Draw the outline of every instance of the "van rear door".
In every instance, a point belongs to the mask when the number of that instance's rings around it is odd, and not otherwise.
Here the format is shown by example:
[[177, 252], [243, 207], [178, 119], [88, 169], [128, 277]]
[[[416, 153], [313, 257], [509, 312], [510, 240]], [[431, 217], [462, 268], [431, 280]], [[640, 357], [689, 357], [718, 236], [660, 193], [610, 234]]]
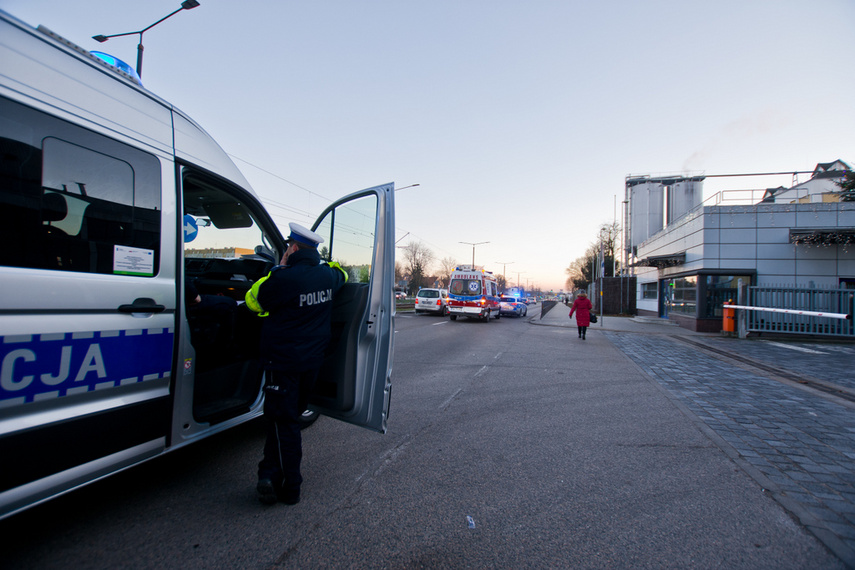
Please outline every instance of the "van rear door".
[[320, 216], [313, 227], [325, 240], [320, 247], [321, 258], [337, 262], [350, 273], [348, 281], [335, 297], [332, 320], [332, 338], [325, 363], [320, 371], [315, 393], [310, 400], [310, 408], [328, 416], [384, 433], [389, 410], [394, 329], [394, 184], [390, 183], [351, 194], [331, 205]]

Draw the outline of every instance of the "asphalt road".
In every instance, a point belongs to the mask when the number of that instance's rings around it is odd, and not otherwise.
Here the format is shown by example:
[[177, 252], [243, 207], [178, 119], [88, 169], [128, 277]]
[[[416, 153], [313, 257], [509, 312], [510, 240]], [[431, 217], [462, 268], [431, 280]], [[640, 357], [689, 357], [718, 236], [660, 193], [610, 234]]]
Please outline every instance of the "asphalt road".
[[300, 505], [263, 507], [254, 497], [255, 469], [263, 442], [259, 424], [250, 424], [121, 474], [0, 523], [4, 546], [0, 564], [5, 568], [609, 568], [843, 568], [840, 562], [717, 446], [644, 371], [604, 335], [594, 332], [581, 342], [573, 329], [530, 325], [525, 318], [484, 323], [402, 313], [397, 321], [392, 407], [387, 435], [379, 435], [323, 417], [304, 433], [304, 489]]

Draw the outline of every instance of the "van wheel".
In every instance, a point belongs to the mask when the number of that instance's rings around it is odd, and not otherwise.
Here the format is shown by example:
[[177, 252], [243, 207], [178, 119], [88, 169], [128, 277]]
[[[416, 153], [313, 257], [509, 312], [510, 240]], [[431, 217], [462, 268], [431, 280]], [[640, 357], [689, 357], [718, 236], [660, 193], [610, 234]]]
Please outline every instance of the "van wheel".
[[320, 414], [315, 411], [306, 409], [301, 415], [299, 419], [300, 429], [304, 429], [312, 425], [318, 418]]
[[443, 306], [441, 310], [441, 316], [444, 317], [448, 315], [448, 310], [447, 306]]

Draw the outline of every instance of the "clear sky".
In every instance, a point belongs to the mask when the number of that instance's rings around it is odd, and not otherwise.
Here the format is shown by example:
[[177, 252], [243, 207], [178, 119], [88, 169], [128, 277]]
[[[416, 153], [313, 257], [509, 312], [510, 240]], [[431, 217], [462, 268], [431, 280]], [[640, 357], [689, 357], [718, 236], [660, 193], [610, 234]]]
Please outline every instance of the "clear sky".
[[[398, 187], [420, 184], [397, 193], [397, 239], [422, 241], [436, 256], [470, 264], [474, 242], [476, 263], [520, 282], [556, 290], [564, 286], [564, 269], [594, 241], [599, 225], [614, 221], [627, 174], [693, 173], [718, 174], [812, 170], [817, 163], [841, 159], [855, 167], [855, 0], [588, 1], [564, 0], [364, 0], [270, 1], [200, 0], [200, 7], [177, 14], [144, 34], [143, 85], [194, 117], [230, 153], [283, 229], [290, 220], [310, 224], [329, 202], [352, 191], [394, 180]], [[42, 24], [87, 49], [105, 51], [135, 65], [137, 35], [97, 44], [90, 36], [140, 30], [180, 6], [180, 0], [0, 0], [0, 8], [34, 26]], [[780, 180], [739, 179], [739, 188], [790, 185], [791, 176]], [[705, 196], [717, 190], [708, 180]]]

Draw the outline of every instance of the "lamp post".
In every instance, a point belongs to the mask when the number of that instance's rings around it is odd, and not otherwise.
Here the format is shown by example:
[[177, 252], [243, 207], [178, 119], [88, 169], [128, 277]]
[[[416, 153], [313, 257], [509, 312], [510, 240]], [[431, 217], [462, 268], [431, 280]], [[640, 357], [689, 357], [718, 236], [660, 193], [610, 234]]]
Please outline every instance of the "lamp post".
[[137, 48], [137, 63], [136, 70], [137, 74], [141, 79], [142, 73], [142, 63], [144, 47], [142, 41], [144, 32], [152, 28], [170, 17], [183, 10], [189, 10], [199, 6], [201, 4], [196, 0], [185, 0], [181, 3], [181, 7], [164, 17], [143, 29], [138, 31], [109, 35], [98, 35], [91, 37], [100, 43], [104, 43], [111, 38], [139, 34], [139, 40]]
[[500, 262], [496, 261], [495, 263], [503, 265], [503, 279], [505, 282], [505, 287], [507, 287], [506, 274], [506, 265], [515, 263], [513, 262]]
[[414, 183], [416, 184], [413, 184], [399, 188], [395, 188], [394, 191], [398, 191], [409, 188], [421, 186], [420, 185], [419, 183]]
[[475, 268], [475, 246], [490, 243], [489, 241], [483, 242], [472, 243], [470, 242], [462, 242], [462, 241], [458, 243], [460, 243], [470, 245], [472, 246], [472, 267], [473, 271]]

